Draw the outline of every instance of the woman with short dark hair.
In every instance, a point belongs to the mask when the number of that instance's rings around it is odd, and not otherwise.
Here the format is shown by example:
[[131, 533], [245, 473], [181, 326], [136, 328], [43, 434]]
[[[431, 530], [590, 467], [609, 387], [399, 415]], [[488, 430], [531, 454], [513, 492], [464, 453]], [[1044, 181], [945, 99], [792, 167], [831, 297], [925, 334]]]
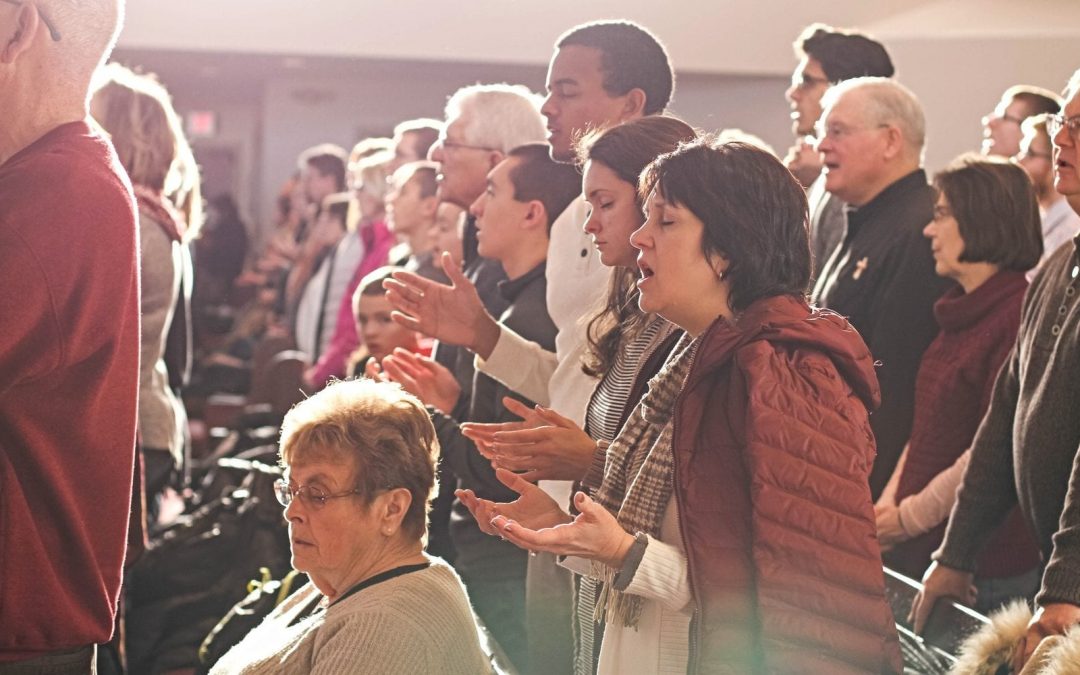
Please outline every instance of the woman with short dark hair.
[[880, 399], [868, 348], [843, 317], [807, 306], [804, 296], [810, 273], [806, 199], [800, 186], [775, 157], [754, 146], [704, 138], [656, 159], [642, 177], [648, 219], [630, 238], [638, 255], [640, 308], [667, 318], [686, 332], [609, 448], [603, 481], [593, 499], [580, 492], [574, 498], [579, 515], [573, 518], [536, 488], [523, 486], [520, 500], [510, 505], [487, 505], [495, 531], [521, 547], [554, 552], [600, 579], [602, 586], [597, 612], [608, 620], [598, 667], [600, 673], [675, 672], [801, 673], [900, 672], [901, 660], [891, 612], [886, 601], [868, 481], [875, 448], [867, 413]]
[[[916, 382], [914, 418], [910, 440], [877, 507], [878, 533], [883, 546], [894, 547], [885, 557], [890, 567], [918, 579], [930, 563], [931, 554], [941, 542], [974, 436], [989, 403], [997, 374], [1015, 342], [1021, 318], [1021, 303], [1028, 284], [1024, 274], [1039, 262], [1043, 248], [1037, 196], [1023, 168], [1008, 160], [965, 154], [934, 177], [938, 197], [933, 220], [924, 230], [933, 251], [937, 274], [958, 282], [933, 307], [941, 331], [923, 355]], [[1039, 552], [1018, 510], [1014, 509], [980, 557], [976, 582], [976, 610], [987, 613], [1015, 597], [1032, 597], [1039, 585]]]

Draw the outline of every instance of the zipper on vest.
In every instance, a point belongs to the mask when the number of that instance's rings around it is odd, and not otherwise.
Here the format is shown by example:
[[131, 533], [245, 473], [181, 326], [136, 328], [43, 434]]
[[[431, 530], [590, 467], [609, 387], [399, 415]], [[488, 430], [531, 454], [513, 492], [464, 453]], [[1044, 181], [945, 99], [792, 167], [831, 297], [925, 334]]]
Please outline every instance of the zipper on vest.
[[[684, 527], [679, 523], [679, 535], [686, 553], [688, 582], [694, 607], [688, 633], [688, 654], [687, 673], [698, 673], [698, 645], [700, 641], [702, 610], [700, 599], [695, 587], [695, 578], [693, 562]], [[675, 449], [678, 437], [677, 429], [678, 411], [681, 406], [686, 385], [693, 375], [701, 345], [698, 344], [691, 358], [690, 366], [677, 394], [672, 413], [672, 456], [671, 489], [676, 498], [679, 518], [687, 512], [681, 494], [677, 488], [678, 458]]]

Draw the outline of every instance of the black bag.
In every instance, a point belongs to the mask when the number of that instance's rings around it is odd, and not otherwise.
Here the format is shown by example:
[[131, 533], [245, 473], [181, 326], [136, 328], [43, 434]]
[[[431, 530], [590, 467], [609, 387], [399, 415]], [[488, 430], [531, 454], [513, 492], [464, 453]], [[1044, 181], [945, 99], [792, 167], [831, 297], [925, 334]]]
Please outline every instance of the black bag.
[[233, 607], [210, 632], [203, 641], [198, 654], [201, 666], [198, 672], [204, 674], [230, 649], [237, 644], [269, 614], [294, 592], [305, 585], [308, 580], [307, 574], [292, 569], [282, 580], [272, 580], [271, 570], [263, 566], [260, 570], [261, 579], [249, 582], [247, 596]]
[[290, 569], [290, 553], [286, 523], [273, 492], [273, 482], [281, 476], [281, 469], [260, 462], [237, 459], [221, 459], [205, 485], [219, 494], [178, 519], [155, 536], [143, 557], [133, 567], [127, 577], [127, 649], [130, 672], [151, 673], [198, 666], [198, 650], [206, 635], [233, 606], [244, 597], [249, 580], [258, 577], [260, 568], [268, 568], [272, 577], [280, 577]]

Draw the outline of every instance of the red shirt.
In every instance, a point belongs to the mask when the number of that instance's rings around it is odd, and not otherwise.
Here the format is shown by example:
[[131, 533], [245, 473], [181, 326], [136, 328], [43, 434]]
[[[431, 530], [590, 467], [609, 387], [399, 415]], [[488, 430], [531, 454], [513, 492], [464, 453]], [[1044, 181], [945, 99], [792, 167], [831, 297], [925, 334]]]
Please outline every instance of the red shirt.
[[139, 301], [138, 244], [135, 210], [130, 184], [110, 145], [81, 121], [57, 127], [0, 166], [0, 663], [31, 658], [45, 652], [74, 648], [110, 640], [120, 589], [132, 490], [139, 369]]

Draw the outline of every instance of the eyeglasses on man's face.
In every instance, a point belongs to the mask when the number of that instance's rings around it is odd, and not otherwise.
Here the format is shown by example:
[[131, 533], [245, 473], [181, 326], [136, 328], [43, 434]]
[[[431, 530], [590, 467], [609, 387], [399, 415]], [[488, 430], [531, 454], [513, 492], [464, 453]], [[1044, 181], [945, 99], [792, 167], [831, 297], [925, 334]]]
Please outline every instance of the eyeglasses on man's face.
[[280, 479], [274, 482], [275, 497], [283, 507], [288, 507], [295, 498], [299, 498], [304, 504], [314, 509], [320, 509], [325, 506], [328, 500], [362, 494], [358, 488], [345, 492], [331, 494], [315, 486], [305, 485], [294, 487], [284, 480]]
[[[60, 41], [61, 36], [55, 25], [47, 15], [42, 10], [36, 3], [35, 8], [43, 23], [49, 31], [51, 38], [54, 42]], [[12, 5], [19, 6], [25, 4], [25, 0], [0, 0], [1, 1]]]
[[1066, 118], [1064, 113], [1049, 114], [1046, 119], [1046, 127], [1051, 139], [1055, 138], [1063, 128], [1067, 129], [1069, 135], [1074, 142], [1080, 143], [1080, 115]]
[[819, 121], [814, 128], [816, 138], [819, 142], [827, 138], [833, 141], [838, 141], [861, 132], [877, 129], [887, 128], [889, 124], [879, 124], [875, 126], [850, 126], [839, 123], [833, 123], [825, 124]]
[[829, 78], [817, 77], [803, 72], [794, 74], [791, 80], [791, 86], [796, 89], [806, 91], [818, 86], [831, 84]]
[[494, 151], [497, 149], [484, 146], [476, 145], [453, 141], [444, 137], [438, 139], [437, 144], [445, 150], [452, 151], [458, 149], [468, 149], [485, 151], [489, 152]]
[[1008, 114], [1007, 112], [1003, 113], [993, 112], [983, 116], [981, 122], [983, 126], [988, 126], [993, 121], [1001, 121], [1013, 123], [1019, 126], [1023, 123], [1024, 119], [1019, 117]]

